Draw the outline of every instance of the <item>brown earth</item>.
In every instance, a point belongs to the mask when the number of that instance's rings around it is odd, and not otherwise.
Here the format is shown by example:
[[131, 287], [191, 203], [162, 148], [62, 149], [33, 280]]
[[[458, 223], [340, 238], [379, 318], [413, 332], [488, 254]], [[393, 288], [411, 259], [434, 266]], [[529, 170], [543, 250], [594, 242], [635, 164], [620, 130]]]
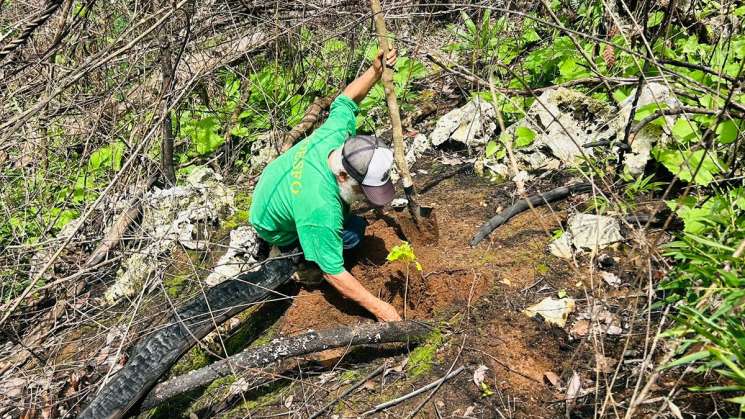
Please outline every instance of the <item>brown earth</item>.
[[[403, 316], [406, 293], [406, 318], [435, 321], [466, 315], [462, 357], [471, 363], [487, 365], [490, 369], [488, 382], [492, 388], [509, 395], [521, 411], [542, 417], [552, 417], [562, 405], [550, 402], [561, 397], [552, 387], [544, 383], [543, 374], [549, 370], [561, 376], [571, 375], [572, 351], [567, 332], [521, 314], [524, 308], [561, 289], [576, 289], [575, 284], [583, 279], [569, 264], [548, 254], [546, 247], [563, 217], [556, 209], [540, 208], [519, 215], [496, 231], [482, 245], [472, 248], [467, 244], [475, 232], [498, 208], [512, 203], [503, 199], [507, 194], [488, 182], [470, 175], [460, 175], [443, 181], [426, 195], [428, 202], [437, 204], [435, 209], [439, 223], [439, 241], [435, 247], [415, 243], [414, 251], [423, 269], [420, 274], [411, 266], [406, 289], [406, 266], [401, 262], [386, 262], [386, 256], [392, 247], [401, 243], [403, 238], [397, 225], [395, 211], [385, 212], [382, 219], [366, 213], [370, 224], [360, 247], [346, 256], [348, 269], [371, 292], [394, 306]], [[313, 288], [302, 288], [278, 325], [280, 334], [294, 334], [310, 329], [321, 329], [372, 321], [372, 317], [353, 302], [345, 300], [327, 284]], [[465, 373], [452, 384], [448, 397], [454, 406], [461, 406], [461, 415], [471, 402], [480, 400], [479, 391]], [[311, 358], [329, 365], [337, 362], [346, 350], [337, 350], [315, 355]], [[454, 347], [439, 354], [446, 365], [455, 358]], [[436, 413], [426, 407], [422, 413], [427, 417]]]

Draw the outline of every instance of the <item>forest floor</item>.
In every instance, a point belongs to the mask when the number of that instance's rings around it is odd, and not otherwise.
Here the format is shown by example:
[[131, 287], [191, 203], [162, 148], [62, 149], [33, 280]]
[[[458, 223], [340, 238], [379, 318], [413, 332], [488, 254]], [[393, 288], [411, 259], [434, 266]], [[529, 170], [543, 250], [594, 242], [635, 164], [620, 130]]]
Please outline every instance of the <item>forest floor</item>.
[[[435, 325], [430, 336], [421, 344], [333, 349], [278, 365], [272, 373], [260, 372], [238, 380], [233, 377], [156, 409], [156, 417], [195, 413], [200, 417], [216, 416], [239, 417], [308, 416], [385, 362], [385, 373], [372, 379], [329, 409], [328, 414], [352, 418], [381, 403], [408, 393], [443, 376], [461, 364], [467, 370], [443, 384], [421, 410], [418, 417], [564, 417], [568, 403], [573, 416], [585, 417], [600, 409], [622, 412], [635, 387], [646, 345], [650, 345], [657, 321], [633, 314], [638, 301], [649, 298], [642, 285], [629, 282], [639, 258], [625, 245], [603, 251], [604, 270], [615, 273], [623, 282], [616, 288], [599, 279], [596, 257], [585, 256], [573, 261], [557, 258], [547, 251], [552, 231], [559, 229], [569, 210], [587, 198], [579, 196], [550, 207], [539, 207], [522, 213], [495, 231], [486, 241], [473, 248], [467, 244], [477, 228], [500, 208], [513, 204], [512, 184], [495, 185], [469, 171], [442, 178], [453, 169], [430, 160], [417, 165], [428, 169], [417, 176], [417, 184], [434, 184], [423, 196], [424, 203], [435, 205], [439, 228], [439, 243], [413, 243], [421, 273], [400, 263], [386, 261], [390, 249], [405, 240], [396, 221], [397, 213], [392, 209], [379, 218], [371, 211], [361, 212], [370, 223], [360, 247], [347, 255], [348, 268], [371, 292], [394, 305], [405, 318], [426, 321]], [[264, 344], [275, 337], [374, 321], [369, 314], [325, 284], [316, 287], [293, 284], [281, 291], [292, 299], [272, 303], [252, 313], [261, 326], [251, 325], [253, 331], [265, 330], [251, 345]], [[574, 298], [576, 306], [564, 329], [524, 314], [523, 309], [556, 294]], [[406, 417], [430, 392], [425, 393], [375, 415], [382, 417]], [[533, 193], [568, 183], [568, 176], [558, 174], [532, 183]], [[696, 412], [711, 411], [710, 400], [691, 400], [682, 408]], [[474, 384], [474, 371], [487, 368], [482, 386]], [[666, 384], [676, 381], [663, 376], [653, 392], [663, 394]], [[192, 353], [173, 370], [183, 373], [194, 359]], [[252, 339], [239, 343], [240, 348], [251, 343]], [[613, 387], [612, 398], [605, 389]], [[641, 407], [639, 413], [653, 414]]]

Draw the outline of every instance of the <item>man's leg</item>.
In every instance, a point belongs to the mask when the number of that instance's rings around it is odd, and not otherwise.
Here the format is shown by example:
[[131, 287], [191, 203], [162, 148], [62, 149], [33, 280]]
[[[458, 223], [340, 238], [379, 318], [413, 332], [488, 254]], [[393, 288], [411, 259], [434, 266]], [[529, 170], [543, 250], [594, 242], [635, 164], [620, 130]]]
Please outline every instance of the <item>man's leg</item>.
[[358, 246], [364, 236], [365, 230], [368, 224], [365, 219], [357, 215], [350, 215], [346, 220], [341, 234], [343, 242], [343, 248], [346, 250], [351, 249]]

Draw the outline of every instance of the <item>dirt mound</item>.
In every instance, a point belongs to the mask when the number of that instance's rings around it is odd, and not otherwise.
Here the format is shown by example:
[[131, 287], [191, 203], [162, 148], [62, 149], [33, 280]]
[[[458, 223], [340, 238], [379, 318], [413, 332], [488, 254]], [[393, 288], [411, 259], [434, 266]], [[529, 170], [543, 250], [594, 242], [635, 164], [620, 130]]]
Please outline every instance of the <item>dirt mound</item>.
[[[465, 263], [444, 257], [439, 248], [414, 248], [417, 259], [424, 269], [420, 272], [410, 265], [407, 282], [406, 265], [402, 262], [387, 262], [386, 257], [391, 249], [402, 242], [395, 229], [383, 220], [372, 221], [359, 248], [345, 255], [348, 270], [373, 294], [390, 303], [402, 314], [406, 313], [406, 318], [431, 319], [434, 313], [446, 309], [454, 304], [465, 304], [473, 293], [480, 295], [484, 290], [487, 281], [478, 281]], [[302, 289], [282, 322], [281, 332], [288, 334], [342, 324], [353, 324], [366, 319], [372, 319], [371, 315], [353, 302], [345, 299], [326, 283], [315, 289]], [[406, 310], [404, 310], [404, 299], [406, 299]]]

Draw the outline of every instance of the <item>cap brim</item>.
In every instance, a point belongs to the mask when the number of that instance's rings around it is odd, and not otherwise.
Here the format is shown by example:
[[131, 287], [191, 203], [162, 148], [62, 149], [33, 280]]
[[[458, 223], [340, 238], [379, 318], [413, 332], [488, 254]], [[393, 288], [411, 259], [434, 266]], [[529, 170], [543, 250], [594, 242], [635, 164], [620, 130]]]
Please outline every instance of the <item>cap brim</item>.
[[368, 201], [375, 206], [383, 206], [392, 201], [395, 195], [395, 191], [390, 178], [387, 182], [379, 186], [370, 186], [362, 185], [362, 189]]

